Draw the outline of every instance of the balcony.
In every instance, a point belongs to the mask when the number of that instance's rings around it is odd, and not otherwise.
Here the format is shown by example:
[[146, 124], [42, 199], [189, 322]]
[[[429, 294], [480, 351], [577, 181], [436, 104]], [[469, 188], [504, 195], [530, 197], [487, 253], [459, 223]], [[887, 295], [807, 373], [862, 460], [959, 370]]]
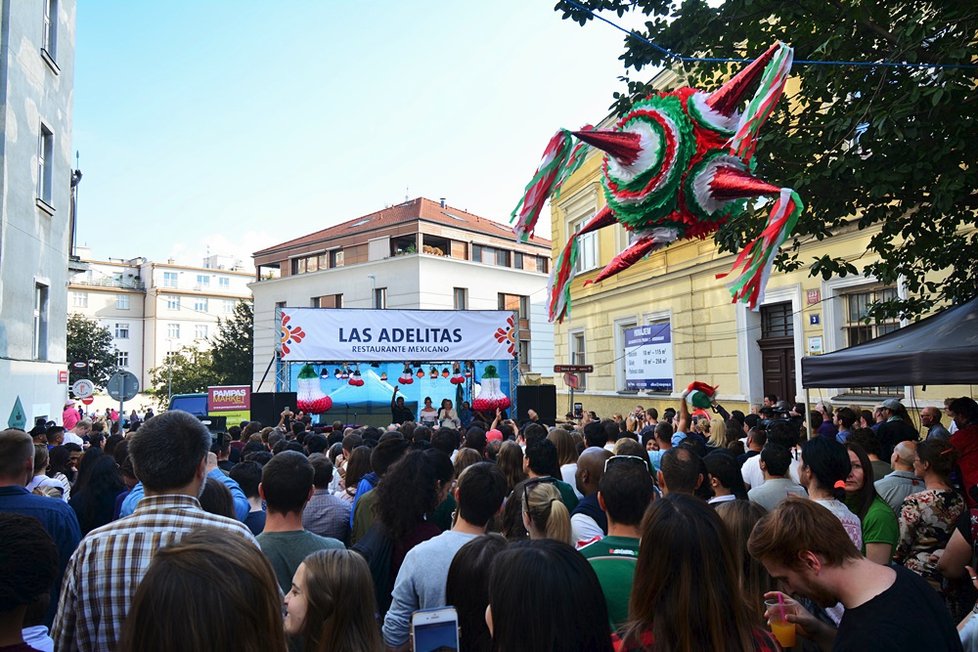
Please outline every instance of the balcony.
[[142, 281], [139, 277], [126, 277], [122, 278], [104, 277], [98, 278], [88, 278], [76, 279], [71, 282], [74, 284], [79, 285], [99, 287], [109, 287], [145, 291], [145, 287]]

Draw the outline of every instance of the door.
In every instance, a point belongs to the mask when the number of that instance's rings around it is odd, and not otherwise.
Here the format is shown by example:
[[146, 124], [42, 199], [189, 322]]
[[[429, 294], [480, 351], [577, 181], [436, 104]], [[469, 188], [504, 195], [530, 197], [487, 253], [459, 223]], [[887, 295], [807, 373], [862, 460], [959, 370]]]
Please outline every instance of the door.
[[790, 403], [794, 402], [796, 389], [795, 360], [793, 329], [793, 316], [790, 302], [761, 306], [761, 338], [758, 342], [762, 358], [762, 367], [763, 389], [765, 395], [774, 394], [781, 400], [785, 400]]

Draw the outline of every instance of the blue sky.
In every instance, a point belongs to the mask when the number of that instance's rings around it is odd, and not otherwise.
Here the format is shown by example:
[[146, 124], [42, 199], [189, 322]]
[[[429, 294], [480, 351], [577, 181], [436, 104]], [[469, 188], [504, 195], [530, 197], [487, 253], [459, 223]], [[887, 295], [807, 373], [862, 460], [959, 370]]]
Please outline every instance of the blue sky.
[[[553, 0], [276, 1], [175, 0], [167, 3], [102, 0], [78, 4], [73, 135], [84, 177], [80, 190], [78, 244], [90, 246], [93, 257], [175, 259], [198, 265], [205, 252], [239, 255], [247, 265], [254, 250], [422, 195], [500, 221], [507, 220], [551, 135], [560, 126], [575, 128], [605, 116], [614, 90], [620, 90], [622, 34], [603, 23], [582, 28], [553, 11]], [[550, 236], [548, 220], [540, 234]]]

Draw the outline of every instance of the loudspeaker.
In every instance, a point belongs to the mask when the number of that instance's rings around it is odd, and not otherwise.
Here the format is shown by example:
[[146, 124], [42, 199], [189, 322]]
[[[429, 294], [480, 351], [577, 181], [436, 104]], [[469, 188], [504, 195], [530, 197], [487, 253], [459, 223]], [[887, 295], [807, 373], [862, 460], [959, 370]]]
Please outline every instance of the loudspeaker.
[[297, 392], [264, 392], [251, 394], [251, 419], [260, 422], [265, 426], [276, 426], [283, 410], [288, 406], [294, 413], [296, 410]]
[[555, 385], [523, 385], [516, 388], [517, 408], [517, 422], [521, 423], [528, 419], [527, 410], [534, 409], [538, 415], [540, 423], [549, 426], [555, 425], [557, 412], [556, 389]]

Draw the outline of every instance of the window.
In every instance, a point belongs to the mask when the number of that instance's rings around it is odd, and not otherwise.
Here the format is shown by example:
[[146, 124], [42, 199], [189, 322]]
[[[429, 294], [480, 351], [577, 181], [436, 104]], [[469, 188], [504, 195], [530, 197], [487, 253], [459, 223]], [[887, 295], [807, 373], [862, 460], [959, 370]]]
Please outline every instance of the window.
[[[578, 245], [579, 251], [574, 273], [584, 272], [598, 267], [598, 245], [597, 232], [591, 232], [578, 237]], [[575, 233], [586, 224], [589, 218], [576, 221], [569, 225], [569, 233]]]
[[129, 323], [115, 323], [115, 339], [129, 339]]
[[165, 295], [166, 307], [169, 310], [180, 310], [180, 297], [176, 295]]
[[180, 323], [169, 323], [167, 327], [167, 338], [172, 340], [176, 340], [180, 338]]
[[195, 339], [200, 340], [206, 340], [208, 337], [208, 333], [209, 329], [207, 324], [196, 324], [195, 327]]
[[164, 287], [175, 288], [178, 286], [178, 274], [175, 272], [163, 272], [163, 283]]
[[493, 265], [503, 267], [510, 267], [510, 251], [503, 249], [482, 245], [472, 244], [472, 260], [475, 262], [480, 262], [487, 265]]
[[342, 308], [343, 294], [334, 294], [332, 295], [327, 295], [311, 298], [311, 306], [315, 308]]
[[232, 314], [235, 309], [235, 301], [226, 299], [222, 301], [222, 310], [224, 314]]
[[120, 310], [130, 310], [130, 298], [128, 294], [118, 294], [116, 297], [116, 308]]
[[516, 269], [524, 269], [523, 253], [519, 252], [513, 252], [513, 267]]
[[[897, 298], [897, 290], [893, 288], [873, 288], [871, 289], [862, 289], [842, 295], [845, 306], [845, 323], [843, 329], [846, 335], [846, 346], [850, 347], [875, 338], [898, 329], [900, 325], [897, 320], [891, 319], [880, 322], [864, 322], [868, 315], [869, 306], [875, 302], [892, 300]], [[852, 387], [851, 391], [858, 394], [875, 395], [895, 395], [903, 392], [901, 387]]]
[[526, 296], [500, 293], [498, 296], [498, 310], [509, 310], [517, 312], [519, 319], [524, 320], [529, 318], [529, 298]]
[[45, 51], [52, 60], [56, 59], [57, 47], [57, 29], [58, 7], [57, 0], [44, 0], [43, 30], [42, 37], [42, 50]]
[[50, 207], [52, 204], [52, 174], [54, 138], [53, 132], [41, 122], [38, 145], [38, 170], [36, 196]]
[[205, 274], [198, 274], [196, 277], [196, 285], [203, 288], [209, 287], [210, 283], [210, 276]]
[[116, 362], [117, 366], [123, 368], [128, 367], [129, 357], [129, 353], [126, 351], [116, 351]]
[[518, 343], [518, 360], [521, 371], [526, 372], [530, 370], [530, 340], [520, 340]]
[[207, 297], [195, 297], [194, 302], [194, 310], [200, 312], [207, 312], [209, 304]]
[[549, 258], [540, 255], [537, 259], [537, 271], [544, 273], [549, 273]]
[[373, 292], [373, 305], [374, 309], [387, 309], [387, 287], [383, 288], [375, 288]]
[[33, 314], [33, 326], [32, 357], [36, 360], [45, 360], [47, 356], [48, 324], [48, 286], [40, 283], [35, 283]]
[[457, 287], [453, 289], [453, 298], [454, 296], [453, 304], [455, 310], [466, 310], [468, 307], [468, 297], [466, 288], [459, 288]]
[[333, 268], [340, 267], [344, 265], [344, 253], [342, 249], [337, 249], [329, 252], [330, 262], [330, 267]]
[[88, 308], [88, 294], [85, 292], [72, 291], [71, 294], [72, 307], [77, 308]]
[[221, 289], [230, 289], [230, 277], [218, 277], [218, 284]]
[[[586, 364], [585, 333], [582, 331], [577, 331], [570, 334], [570, 364], [575, 365], [581, 365]], [[577, 374], [578, 380], [578, 385], [577, 389], [586, 389], [586, 374]]]

